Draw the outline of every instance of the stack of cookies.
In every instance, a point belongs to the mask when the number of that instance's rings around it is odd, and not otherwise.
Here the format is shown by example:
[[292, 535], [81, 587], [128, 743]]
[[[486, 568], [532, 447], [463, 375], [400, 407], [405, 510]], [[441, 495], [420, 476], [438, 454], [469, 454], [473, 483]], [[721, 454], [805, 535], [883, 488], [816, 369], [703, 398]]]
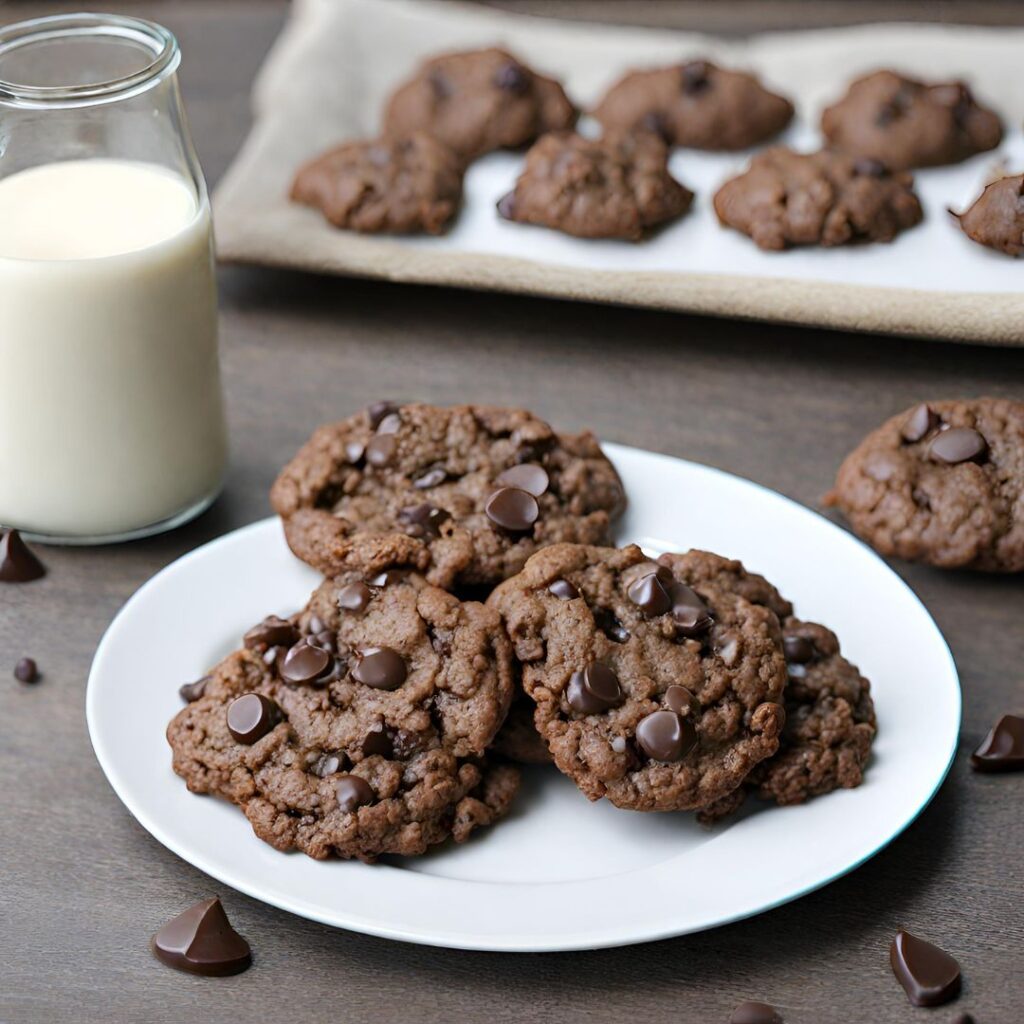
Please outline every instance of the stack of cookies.
[[219, 794], [241, 807], [258, 836], [278, 849], [371, 861], [384, 854], [416, 854], [496, 821], [508, 811], [519, 782], [514, 761], [554, 763], [588, 798], [639, 811], [692, 811], [708, 822], [736, 810], [750, 791], [784, 805], [860, 783], [876, 728], [868, 682], [842, 657], [837, 639], [826, 627], [796, 619], [792, 606], [771, 584], [734, 561], [700, 550], [650, 559], [637, 546], [613, 547], [613, 523], [626, 504], [621, 480], [591, 434], [563, 435], [525, 410], [378, 403], [348, 419], [319, 428], [276, 480], [271, 497], [293, 552], [326, 576], [305, 607], [287, 620], [269, 616], [244, 635], [241, 648], [181, 693], [187, 703], [167, 727], [174, 768], [193, 792]]

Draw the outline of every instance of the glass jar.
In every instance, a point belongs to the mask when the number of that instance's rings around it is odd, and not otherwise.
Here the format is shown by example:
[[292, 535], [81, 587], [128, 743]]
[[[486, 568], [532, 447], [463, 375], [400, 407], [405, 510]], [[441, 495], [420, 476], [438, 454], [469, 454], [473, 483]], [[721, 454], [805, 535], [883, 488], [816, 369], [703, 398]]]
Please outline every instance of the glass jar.
[[38, 19], [0, 28], [0, 523], [43, 540], [62, 543], [104, 543], [157, 533], [183, 523], [210, 505], [220, 488], [227, 456], [218, 357], [217, 307], [210, 209], [206, 188], [191, 142], [176, 78], [181, 53], [173, 35], [155, 23], [111, 15], [81, 14]]

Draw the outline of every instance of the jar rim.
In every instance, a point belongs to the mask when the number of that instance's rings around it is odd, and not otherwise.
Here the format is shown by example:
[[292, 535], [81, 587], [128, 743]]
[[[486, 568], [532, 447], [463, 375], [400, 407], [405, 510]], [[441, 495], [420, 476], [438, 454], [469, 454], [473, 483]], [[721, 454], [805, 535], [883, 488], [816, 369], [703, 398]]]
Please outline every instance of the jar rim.
[[42, 17], [23, 21], [0, 28], [0, 59], [20, 49], [43, 43], [75, 39], [105, 39], [139, 44], [151, 54], [149, 62], [130, 74], [92, 83], [61, 85], [31, 85], [0, 78], [0, 105], [39, 107], [86, 106], [118, 99], [144, 91], [176, 69], [180, 61], [180, 52], [177, 40], [169, 30], [155, 22], [140, 18], [111, 14], [77, 13]]

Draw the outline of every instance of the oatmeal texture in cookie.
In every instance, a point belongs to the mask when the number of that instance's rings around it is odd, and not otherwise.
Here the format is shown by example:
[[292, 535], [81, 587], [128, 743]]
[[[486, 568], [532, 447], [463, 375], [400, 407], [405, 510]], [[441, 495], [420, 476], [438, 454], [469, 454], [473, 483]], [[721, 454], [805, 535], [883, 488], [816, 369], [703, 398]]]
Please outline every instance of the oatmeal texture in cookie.
[[1018, 258], [1024, 251], [1024, 174], [1002, 178], [989, 184], [968, 210], [956, 217], [961, 228], [967, 236], [977, 243]]
[[635, 546], [617, 549], [559, 543], [532, 556], [520, 574], [496, 588], [487, 602], [501, 612], [522, 669], [524, 689], [537, 706], [535, 722], [557, 765], [591, 799], [606, 797], [618, 807], [646, 811], [702, 808], [736, 789], [756, 765], [776, 752], [784, 718], [781, 700], [786, 678], [780, 622], [773, 612], [725, 589], [651, 561]]
[[523, 410], [470, 406], [443, 408], [420, 404], [395, 405], [382, 402], [348, 419], [320, 427], [279, 476], [270, 494], [273, 507], [284, 520], [287, 541], [297, 556], [330, 576], [352, 566], [400, 564], [422, 569], [433, 584], [446, 587], [496, 583], [518, 571], [532, 552], [547, 544], [560, 541], [608, 543], [612, 521], [623, 509], [624, 497], [619, 477], [591, 434], [557, 435], [548, 424]]
[[401, 138], [421, 129], [454, 150], [464, 160], [471, 160], [497, 149], [522, 147], [547, 131], [572, 127], [578, 113], [556, 80], [538, 74], [505, 50], [493, 48], [438, 56], [424, 63], [410, 80], [398, 88], [388, 102], [384, 116], [384, 132], [388, 137]]
[[641, 240], [649, 230], [688, 211], [694, 194], [672, 177], [667, 169], [668, 149], [659, 137], [651, 133], [611, 133], [596, 141], [569, 131], [544, 135], [528, 152], [525, 167], [513, 190], [498, 201], [498, 211], [504, 219], [548, 227], [577, 237]]
[[318, 208], [333, 226], [369, 233], [442, 233], [455, 215], [461, 202], [463, 171], [460, 159], [446, 146], [420, 131], [398, 140], [357, 141], [345, 143], [313, 159], [298, 171], [291, 188], [291, 199]]
[[967, 85], [959, 81], [926, 84], [889, 70], [881, 70], [856, 80], [850, 86], [846, 96], [823, 112], [821, 123], [823, 133], [831, 146], [853, 155], [876, 159], [895, 170], [957, 163], [975, 154], [993, 149], [1002, 141], [1002, 126], [998, 115], [977, 103]]
[[920, 222], [923, 215], [910, 175], [903, 172], [892, 173], [877, 160], [856, 158], [829, 151], [801, 153], [782, 147], [773, 147], [755, 155], [747, 171], [725, 183], [714, 197], [714, 207], [720, 222], [749, 236], [762, 249], [776, 251], [799, 245], [837, 246], [854, 243], [891, 241], [896, 235]]
[[367, 578], [354, 573], [322, 583], [303, 612], [287, 620], [271, 616], [246, 633], [243, 648], [228, 656], [204, 680], [182, 692], [188, 703], [167, 727], [174, 768], [193, 792], [219, 794], [241, 807], [259, 837], [279, 849], [298, 849], [316, 858], [333, 855], [370, 860], [384, 853], [415, 854], [451, 836], [461, 841], [474, 829], [503, 815], [518, 785], [515, 771], [479, 759], [505, 717], [512, 695], [511, 655], [497, 615], [480, 604], [462, 602], [412, 573], [390, 572]]
[[657, 132], [668, 144], [708, 150], [739, 150], [766, 141], [780, 132], [792, 119], [794, 108], [789, 100], [766, 89], [754, 75], [720, 67], [706, 60], [694, 60], [677, 66], [630, 72], [612, 87], [592, 113], [606, 130], [644, 130]]
[[857, 534], [883, 554], [946, 568], [966, 568], [999, 572], [1024, 571], [1024, 403], [995, 397], [923, 403], [893, 417], [867, 437], [841, 464], [834, 488], [824, 500], [842, 511]]

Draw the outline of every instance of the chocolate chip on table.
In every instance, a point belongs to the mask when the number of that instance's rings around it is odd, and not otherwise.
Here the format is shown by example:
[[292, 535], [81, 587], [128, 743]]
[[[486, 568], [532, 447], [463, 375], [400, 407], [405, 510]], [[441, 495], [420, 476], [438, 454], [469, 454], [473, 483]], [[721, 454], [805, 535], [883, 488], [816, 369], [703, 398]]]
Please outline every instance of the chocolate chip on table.
[[0, 581], [11, 583], [23, 583], [32, 581], [45, 575], [45, 567], [23, 540], [18, 530], [11, 529], [4, 532], [0, 531]]
[[315, 681], [327, 671], [333, 661], [330, 652], [323, 648], [304, 640], [289, 649], [281, 665], [280, 674], [286, 682], [297, 684], [309, 683]]
[[665, 585], [655, 571], [636, 579], [628, 588], [627, 594], [630, 600], [635, 604], [648, 616], [658, 616], [667, 612], [673, 607], [673, 602]]
[[938, 433], [930, 444], [929, 453], [933, 460], [950, 464], [957, 464], [968, 461], [982, 462], [988, 450], [987, 443], [982, 435], [972, 428], [960, 427], [952, 427]]
[[336, 773], [342, 768], [342, 757], [336, 754], [323, 753], [313, 764], [308, 771], [319, 778], [323, 778]]
[[229, 732], [236, 741], [243, 744], [250, 745], [267, 735], [281, 720], [282, 716], [280, 709], [275, 702], [263, 695], [255, 692], [249, 692], [238, 697], [229, 704], [227, 710], [227, 724]]
[[510, 467], [502, 472], [496, 479], [495, 483], [500, 486], [514, 487], [525, 491], [535, 497], [539, 497], [546, 492], [550, 484], [550, 477], [544, 468], [536, 463], [524, 462]]
[[801, 636], [785, 636], [783, 640], [783, 648], [786, 661], [791, 664], [807, 664], [813, 660], [816, 653], [814, 645], [808, 638]]
[[539, 508], [536, 498], [528, 492], [516, 487], [504, 487], [495, 491], [488, 500], [485, 506], [485, 513], [492, 523], [503, 529], [513, 533], [529, 532], [539, 515]]
[[443, 483], [447, 478], [447, 471], [442, 466], [435, 466], [427, 469], [413, 479], [413, 486], [418, 489], [430, 489]]
[[374, 791], [366, 781], [359, 776], [347, 775], [339, 779], [335, 788], [339, 809], [344, 813], [352, 813], [361, 806], [372, 803], [375, 799]]
[[1006, 714], [1002, 716], [971, 756], [971, 765], [977, 772], [1000, 772], [1024, 770], [1024, 717]]
[[398, 512], [397, 519], [405, 527], [405, 532], [415, 537], [439, 537], [441, 525], [451, 518], [450, 513], [445, 510], [427, 503], [405, 508]]
[[572, 709], [582, 714], [592, 714], [607, 710], [620, 704], [623, 698], [622, 690], [617, 676], [609, 667], [595, 661], [581, 671], [574, 672], [571, 676], [566, 691], [566, 699]]
[[189, 703], [196, 701], [204, 696], [206, 687], [211, 677], [209, 676], [204, 676], [199, 679], [191, 683], [183, 684], [178, 691], [181, 698], [185, 701]]
[[694, 694], [685, 687], [673, 683], [666, 691], [664, 697], [666, 706], [678, 715], [692, 719], [699, 717], [702, 709], [700, 703]]
[[679, 633], [688, 638], [698, 638], [708, 631], [714, 622], [708, 608], [696, 592], [686, 585], [676, 581], [671, 585], [672, 617]]
[[522, 66], [514, 62], [508, 62], [498, 69], [494, 77], [495, 85], [501, 89], [521, 96], [528, 91], [530, 83], [529, 76]]
[[515, 195], [514, 191], [506, 194], [499, 199], [496, 204], [496, 208], [500, 216], [506, 219], [513, 219], [515, 210]]
[[394, 455], [396, 444], [394, 434], [377, 434], [366, 444], [365, 457], [368, 464], [379, 468], [388, 464]]
[[381, 756], [390, 759], [394, 754], [394, 746], [392, 733], [382, 721], [377, 723], [368, 730], [362, 741], [361, 750], [365, 756]]
[[960, 993], [961, 977], [959, 965], [952, 956], [932, 944], [901, 929], [897, 934], [890, 947], [890, 961], [893, 972], [905, 991], [911, 1003], [916, 1006], [936, 1006], [952, 1000]]
[[390, 400], [378, 400], [366, 408], [367, 415], [371, 428], [376, 429], [380, 423], [385, 417], [398, 411], [400, 407], [398, 404]]
[[729, 1024], [783, 1024], [783, 1019], [775, 1008], [769, 1004], [756, 1001], [748, 1001], [740, 1004], [735, 1008], [730, 1018]]
[[22, 657], [16, 664], [14, 670], [14, 677], [21, 682], [30, 684], [38, 681], [39, 675], [37, 664], [34, 659], [27, 657]]
[[697, 741], [696, 732], [691, 722], [673, 711], [659, 710], [648, 715], [639, 722], [636, 729], [636, 740], [642, 751], [653, 760], [664, 762], [673, 762], [681, 760], [693, 747]]
[[975, 1024], [973, 1016], [967, 1013], [962, 1013], [957, 1016], [951, 1024]]
[[291, 622], [274, 615], [268, 617], [245, 633], [243, 639], [243, 646], [248, 649], [263, 649], [274, 646], [290, 646], [296, 642], [299, 636], [298, 630]]
[[554, 596], [563, 600], [569, 600], [574, 599], [580, 596], [579, 590], [569, 581], [565, 579], [557, 579], [548, 586], [548, 591]]
[[336, 599], [337, 606], [343, 610], [360, 612], [365, 610], [372, 598], [372, 593], [367, 585], [361, 581], [342, 586], [337, 592]]
[[164, 925], [152, 938], [151, 947], [154, 954], [164, 964], [190, 973], [207, 976], [226, 976], [239, 973], [247, 969], [252, 962], [250, 945], [232, 927], [218, 898], [214, 897], [196, 904]]
[[389, 691], [397, 689], [405, 682], [408, 670], [405, 660], [398, 652], [387, 646], [369, 646], [357, 649], [356, 658], [351, 670], [351, 675], [356, 681], [374, 688]]

